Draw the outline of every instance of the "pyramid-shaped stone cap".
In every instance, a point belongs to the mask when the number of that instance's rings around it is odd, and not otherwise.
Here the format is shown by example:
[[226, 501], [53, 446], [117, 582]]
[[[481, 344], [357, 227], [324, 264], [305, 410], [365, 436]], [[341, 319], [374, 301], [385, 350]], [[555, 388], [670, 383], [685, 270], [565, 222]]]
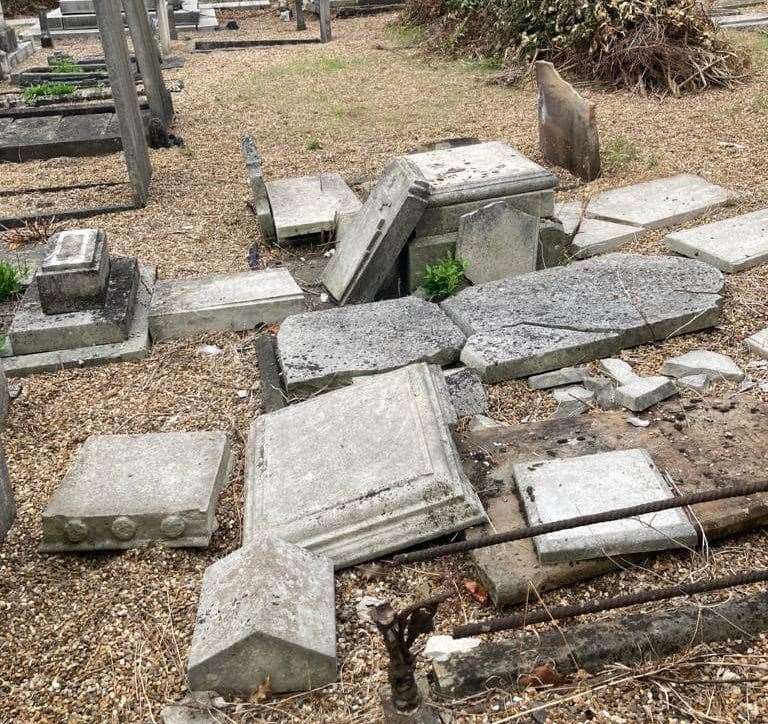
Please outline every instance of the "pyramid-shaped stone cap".
[[226, 696], [247, 697], [268, 679], [272, 691], [280, 692], [312, 689], [336, 681], [336, 643], [333, 565], [327, 557], [310, 552], [280, 539], [258, 534], [241, 548], [210, 566], [205, 572], [188, 663], [188, 680], [191, 691], [212, 690]]

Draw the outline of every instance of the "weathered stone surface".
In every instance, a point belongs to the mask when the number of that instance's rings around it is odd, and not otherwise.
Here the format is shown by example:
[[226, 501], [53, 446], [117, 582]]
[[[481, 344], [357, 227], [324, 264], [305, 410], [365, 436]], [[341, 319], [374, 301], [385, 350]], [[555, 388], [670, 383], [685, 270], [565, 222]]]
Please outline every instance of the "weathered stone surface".
[[531, 389], [539, 390], [581, 383], [589, 377], [589, 370], [585, 368], [566, 367], [561, 369], [529, 377], [528, 384]]
[[72, 467], [54, 493], [43, 514], [43, 538], [40, 549], [47, 552], [122, 549], [139, 547], [155, 540], [171, 547], [191, 546], [204, 547], [208, 545], [215, 526], [215, 512], [218, 493], [227, 481], [230, 462], [230, 446], [225, 432], [193, 432], [189, 433], [158, 433], [138, 435], [90, 435], [80, 450]]
[[[635, 449], [596, 454], [562, 460], [536, 460], [514, 465], [514, 473], [519, 495], [524, 506], [529, 523], [533, 525], [607, 511], [671, 497], [669, 486], [645, 450]], [[540, 560], [544, 563], [582, 560], [607, 556], [697, 546], [698, 536], [682, 509], [671, 509], [627, 520], [614, 521], [537, 536], [534, 541]]]
[[555, 218], [545, 218], [540, 220], [538, 234], [538, 256], [536, 268], [541, 269], [565, 265], [571, 261], [570, 249], [571, 241], [570, 236], [566, 233], [560, 220]]
[[602, 376], [589, 376], [584, 380], [583, 385], [594, 393], [594, 401], [600, 409], [607, 410], [617, 409], [618, 405], [616, 398], [616, 390], [615, 386], [611, 380]]
[[467, 262], [465, 277], [476, 284], [514, 276], [535, 270], [537, 262], [539, 218], [518, 210], [505, 201], [497, 201], [462, 217], [460, 221], [456, 245], [457, 257]]
[[188, 658], [188, 683], [191, 690], [213, 690], [227, 697], [238, 696], [246, 699], [267, 680], [273, 692], [310, 690], [336, 681], [336, 639], [333, 564], [328, 557], [310, 552], [283, 540], [258, 534], [242, 547], [207, 568], [204, 575], [195, 628]]
[[487, 414], [488, 409], [487, 394], [480, 378], [476, 371], [468, 368], [460, 368], [458, 369], [445, 371], [445, 379], [449, 395], [458, 417]]
[[339, 174], [331, 173], [322, 173], [315, 176], [307, 176], [266, 182], [266, 188], [273, 217], [277, 239], [281, 241], [285, 241], [295, 237], [334, 231], [337, 214], [347, 214], [357, 212], [362, 206], [361, 202]]
[[768, 26], [768, 14], [764, 13], [754, 13], [750, 14], [737, 14], [714, 17], [713, 20], [719, 25], [727, 29], [740, 30], [748, 30], [763, 29]]
[[621, 349], [674, 335], [706, 328], [718, 322], [722, 305], [723, 275], [711, 266], [678, 257], [655, 257], [624, 254], [611, 254], [571, 264], [471, 287], [442, 302], [441, 307], [469, 337], [460, 357], [466, 365], [478, 369], [484, 381], [489, 382], [531, 375], [608, 356]]
[[109, 277], [110, 265], [106, 235], [98, 229], [80, 229], [60, 232], [50, 238], [46, 254], [35, 277], [41, 308], [45, 314], [51, 315], [81, 310], [98, 306], [103, 303]]
[[576, 234], [574, 235], [571, 246], [571, 252], [576, 259], [586, 258], [600, 254], [613, 252], [618, 250], [625, 244], [638, 238], [648, 232], [644, 228], [597, 219], [583, 219]]
[[745, 345], [751, 350], [760, 356], [768, 359], [768, 328], [767, 328], [752, 335], [745, 340]]
[[139, 272], [137, 260], [131, 257], [113, 257], [109, 263], [110, 270], [103, 306], [59, 314], [49, 315], [42, 310], [36, 279], [27, 289], [18, 307], [8, 334], [14, 355], [23, 355], [119, 343], [127, 339], [133, 317], [139, 283]]
[[554, 399], [558, 402], [570, 402], [575, 400], [585, 403], [591, 403], [594, 399], [594, 392], [580, 385], [573, 385], [569, 386], [556, 388], [553, 392]]
[[733, 273], [768, 263], [768, 208], [762, 210], [689, 229], [675, 232], [665, 237], [665, 242], [668, 248], [680, 254], [707, 262], [724, 272]]
[[368, 375], [395, 369], [419, 361], [447, 365], [457, 360], [465, 339], [461, 332], [435, 304], [413, 297], [305, 313], [288, 317], [282, 324], [277, 336], [278, 353], [287, 391], [308, 390], [340, 385], [359, 375]]
[[142, 265], [139, 270], [140, 277], [133, 318], [126, 340], [117, 343], [15, 356], [9, 338], [0, 353], [3, 357], [2, 363], [8, 376], [16, 377], [76, 367], [91, 366], [118, 361], [127, 361], [141, 359], [148, 355], [150, 344], [148, 325], [149, 307], [156, 276], [156, 267]]
[[640, 412], [677, 393], [677, 387], [671, 380], [663, 376], [642, 377], [634, 373], [630, 365], [621, 359], [607, 358], [599, 361], [599, 367], [616, 381], [619, 385], [613, 395], [614, 401], [619, 405], [635, 412]]
[[451, 255], [455, 255], [456, 250], [457, 232], [441, 235], [416, 238], [408, 242], [405, 252], [407, 269], [406, 274], [407, 290], [412, 293], [421, 286], [426, 267], [438, 263]]
[[322, 282], [331, 295], [341, 304], [358, 301], [371, 301], [382, 286], [394, 266], [401, 251], [427, 205], [429, 186], [408, 157], [395, 160], [387, 166], [352, 224], [345, 226], [345, 233], [339, 236], [336, 251], [322, 275]]
[[263, 323], [279, 323], [292, 314], [302, 312], [305, 308], [303, 292], [287, 269], [268, 269], [264, 270], [184, 279], [163, 280], [156, 283], [150, 313], [150, 332], [154, 341], [196, 335], [206, 332], [249, 330]]
[[468, 426], [468, 430], [473, 433], [483, 430], [496, 429], [504, 427], [504, 424], [485, 415], [480, 414], [472, 416]]
[[705, 392], [710, 385], [710, 380], [706, 374], [685, 375], [676, 380], [676, 384], [683, 389], [691, 389], [700, 392]]
[[436, 375], [421, 362], [256, 418], [251, 428], [246, 455], [246, 496], [243, 537], [246, 542], [262, 531], [330, 556], [337, 568], [368, 560], [461, 529], [485, 519], [484, 509], [460, 468], [458, 457], [445, 417], [447, 401], [435, 382]]
[[715, 208], [725, 205], [736, 197], [732, 191], [710, 183], [698, 176], [684, 174], [676, 176], [659, 179], [603, 192], [588, 203], [585, 216], [650, 228], [659, 228], [676, 224], [696, 218]]
[[[275, 241], [276, 233], [266, 185], [262, 170], [262, 160], [252, 136], [244, 136], [241, 143], [241, 149], [244, 157], [251, 193], [252, 208], [257, 217], [262, 235], [265, 241]], [[159, 23], [159, 33], [161, 44], [163, 44], [163, 34], [168, 32], [167, 14], [160, 13], [159, 18], [165, 18], [164, 22]], [[170, 44], [169, 35], [166, 42]]]
[[587, 404], [583, 401], [578, 399], [567, 399], [559, 401], [558, 405], [551, 417], [551, 419], [559, 419], [576, 417], [586, 412], [589, 408]]
[[739, 382], [743, 380], [745, 376], [744, 372], [732, 358], [721, 353], [699, 349], [666, 360], [661, 367], [662, 374], [678, 377], [701, 374], [705, 374], [711, 379], [725, 379]]
[[7, 534], [10, 529], [15, 517], [15, 504], [6, 461], [4, 448], [0, 445], [0, 543], [5, 540]]
[[571, 84], [563, 80], [550, 61], [537, 61], [535, 66], [538, 94], [539, 146], [544, 157], [552, 163], [565, 168], [586, 181], [592, 181], [600, 175], [600, 146], [596, 118], [596, 104], [579, 96]]

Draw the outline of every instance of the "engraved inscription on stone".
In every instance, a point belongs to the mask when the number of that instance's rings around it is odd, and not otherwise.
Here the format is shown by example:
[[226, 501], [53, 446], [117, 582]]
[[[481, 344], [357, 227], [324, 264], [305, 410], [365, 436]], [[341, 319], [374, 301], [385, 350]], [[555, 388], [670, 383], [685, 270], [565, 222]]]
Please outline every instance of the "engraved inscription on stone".
[[85, 269], [91, 266], [95, 261], [98, 232], [94, 229], [60, 232], [53, 248], [43, 260], [42, 270], [50, 272]]

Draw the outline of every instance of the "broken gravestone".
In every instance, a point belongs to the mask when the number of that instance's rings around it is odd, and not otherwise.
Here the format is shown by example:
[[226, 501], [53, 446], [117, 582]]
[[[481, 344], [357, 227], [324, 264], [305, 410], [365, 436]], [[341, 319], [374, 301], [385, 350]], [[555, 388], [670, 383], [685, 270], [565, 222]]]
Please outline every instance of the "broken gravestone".
[[562, 222], [564, 230], [571, 238], [569, 252], [575, 259], [582, 259], [619, 250], [623, 245], [638, 238], [648, 231], [644, 228], [616, 222], [583, 217], [581, 202], [570, 202], [555, 205], [555, 217]]
[[456, 256], [467, 263], [464, 276], [475, 284], [514, 276], [535, 270], [537, 266], [539, 218], [519, 210], [508, 201], [497, 201], [461, 217], [456, 245]]
[[215, 512], [218, 493], [227, 481], [230, 463], [230, 447], [225, 432], [190, 432], [134, 435], [91, 435], [80, 450], [72, 467], [56, 490], [43, 513], [43, 538], [40, 549], [46, 552], [106, 550], [140, 547], [152, 541], [158, 541], [170, 547], [206, 547], [215, 529]]
[[442, 302], [440, 306], [468, 337], [460, 358], [466, 366], [477, 369], [485, 383], [532, 375], [612, 355], [621, 349], [712, 326], [719, 320], [722, 306], [723, 275], [710, 265], [681, 258], [611, 254], [570, 264], [471, 287]]
[[460, 530], [486, 518], [482, 505], [463, 472], [448, 424], [456, 417], [445, 393], [443, 376], [438, 368], [421, 363], [373, 377], [257, 418], [251, 427], [246, 453], [246, 495], [243, 539], [247, 542], [261, 531], [328, 555], [339, 569]]
[[311, 312], [290, 316], [282, 324], [277, 336], [277, 348], [287, 391], [307, 391], [342, 385], [355, 376], [384, 372], [419, 361], [447, 365], [457, 360], [465, 340], [464, 335], [436, 304], [411, 296], [398, 299]]
[[726, 380], [741, 382], [745, 377], [744, 372], [731, 357], [717, 352], [699, 349], [666, 360], [661, 367], [662, 374], [673, 376], [678, 378], [695, 375], [704, 374], [711, 380]]
[[543, 155], [549, 162], [567, 169], [587, 182], [600, 176], [600, 147], [596, 119], [596, 107], [594, 103], [581, 97], [570, 84], [564, 81], [551, 63], [538, 60], [535, 65], [538, 94], [539, 145]]
[[307, 691], [336, 681], [336, 637], [333, 565], [329, 559], [282, 540], [259, 534], [239, 549], [208, 567], [204, 575], [195, 628], [188, 658], [188, 684], [192, 691], [215, 691], [225, 696], [237, 696], [247, 699], [267, 682], [272, 692]]
[[[669, 486], [645, 450], [636, 449], [610, 452], [558, 460], [538, 460], [516, 464], [513, 469], [516, 483], [530, 526], [623, 508], [672, 497]], [[637, 517], [548, 533], [533, 538], [541, 563], [584, 560], [601, 557], [678, 548], [694, 548], [698, 542], [697, 532], [681, 509], [671, 509]]]

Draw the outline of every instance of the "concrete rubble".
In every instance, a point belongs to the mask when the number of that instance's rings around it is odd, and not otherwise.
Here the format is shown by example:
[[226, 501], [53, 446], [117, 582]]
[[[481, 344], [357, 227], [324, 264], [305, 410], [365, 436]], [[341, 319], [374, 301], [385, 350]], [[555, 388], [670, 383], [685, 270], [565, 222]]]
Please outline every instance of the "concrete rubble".
[[767, 328], [752, 335], [745, 340], [745, 345], [753, 352], [764, 358], [768, 358], [768, 328]]
[[664, 376], [643, 377], [634, 373], [630, 365], [622, 360], [613, 358], [599, 360], [599, 368], [616, 381], [618, 385], [614, 392], [614, 400], [619, 405], [635, 412], [641, 412], [677, 393], [677, 388], [673, 381]]
[[667, 359], [661, 367], [662, 374], [680, 378], [704, 374], [711, 380], [726, 380], [741, 382], [745, 377], [745, 373], [732, 358], [720, 353], [708, 350], [698, 349], [676, 357]]

